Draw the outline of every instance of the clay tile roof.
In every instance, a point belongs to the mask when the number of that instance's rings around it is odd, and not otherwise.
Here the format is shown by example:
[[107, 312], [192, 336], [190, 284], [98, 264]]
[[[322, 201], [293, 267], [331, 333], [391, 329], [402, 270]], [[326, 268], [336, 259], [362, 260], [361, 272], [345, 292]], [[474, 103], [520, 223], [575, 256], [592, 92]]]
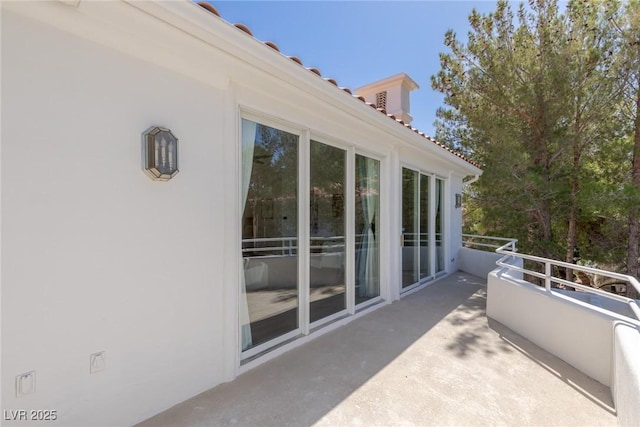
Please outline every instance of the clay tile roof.
[[280, 50], [276, 44], [272, 42], [268, 41], [265, 41], [264, 44], [270, 47], [275, 50], [275, 51], [280, 52]]
[[217, 16], [220, 17], [220, 15], [218, 11], [209, 3], [202, 1], [196, 3], [198, 4], [198, 5], [212, 13]]
[[234, 26], [239, 29], [251, 36], [253, 36], [253, 35], [249, 28], [245, 25], [240, 23], [235, 23]]
[[[376, 107], [376, 105], [366, 101], [364, 97], [353, 94], [349, 88], [339, 87], [336, 81], [330, 78], [322, 78], [326, 81], [337, 87], [341, 90], [349, 94], [354, 98], [358, 99], [364, 103], [390, 118], [433, 143], [462, 159], [473, 166], [480, 168], [481, 166], [475, 162], [467, 158], [462, 154], [450, 148], [431, 137], [405, 123], [391, 114], [387, 114], [385, 110]], [[197, 4], [218, 17], [220, 17], [219, 13], [210, 3], [200, 0]], [[238, 23], [233, 25], [247, 34], [253, 37], [253, 35], [249, 28], [243, 24]], [[279, 53], [280, 51], [277, 45], [271, 41], [267, 41], [262, 43]], [[303, 63], [297, 56], [286, 56], [292, 61], [304, 67]], [[316, 67], [305, 68], [318, 76], [322, 77], [321, 73]]]

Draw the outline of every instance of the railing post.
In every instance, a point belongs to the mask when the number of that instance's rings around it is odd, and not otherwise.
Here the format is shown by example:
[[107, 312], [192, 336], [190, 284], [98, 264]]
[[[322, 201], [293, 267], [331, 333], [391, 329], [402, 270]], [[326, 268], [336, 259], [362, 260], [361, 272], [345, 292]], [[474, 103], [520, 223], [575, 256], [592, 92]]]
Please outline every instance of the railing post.
[[635, 315], [636, 319], [640, 320], [640, 308], [639, 308], [637, 303], [633, 300], [632, 299], [629, 303], [630, 308], [634, 315]]
[[547, 261], [545, 263], [545, 289], [548, 291], [552, 290], [551, 289], [551, 263]]

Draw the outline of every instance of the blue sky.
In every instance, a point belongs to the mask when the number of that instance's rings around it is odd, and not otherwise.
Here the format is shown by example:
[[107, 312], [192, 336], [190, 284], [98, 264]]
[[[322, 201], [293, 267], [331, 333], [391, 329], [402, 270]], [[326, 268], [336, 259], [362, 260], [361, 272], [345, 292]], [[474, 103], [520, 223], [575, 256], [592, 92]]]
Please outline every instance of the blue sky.
[[306, 67], [318, 67], [324, 77], [334, 78], [339, 85], [353, 89], [401, 72], [407, 72], [421, 87], [411, 94], [411, 113], [414, 119], [411, 125], [432, 136], [436, 110], [442, 103], [442, 96], [430, 88], [430, 77], [440, 69], [438, 53], [446, 51], [443, 41], [446, 29], [453, 29], [461, 38], [466, 37], [469, 27], [467, 18], [474, 7], [482, 13], [492, 12], [495, 7], [496, 1], [260, 1], [214, 1], [212, 3], [226, 21], [246, 24], [258, 40], [275, 42], [283, 54], [298, 56]]

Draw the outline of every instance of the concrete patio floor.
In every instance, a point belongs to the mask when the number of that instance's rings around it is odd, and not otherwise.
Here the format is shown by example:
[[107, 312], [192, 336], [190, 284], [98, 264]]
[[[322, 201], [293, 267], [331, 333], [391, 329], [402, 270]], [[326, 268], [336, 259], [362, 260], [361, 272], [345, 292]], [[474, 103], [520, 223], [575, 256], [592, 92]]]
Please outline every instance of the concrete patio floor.
[[609, 389], [496, 322], [485, 317], [486, 280], [458, 272], [400, 300], [377, 310], [241, 375], [233, 382], [220, 385], [143, 422], [138, 426], [366, 426], [519, 425], [556, 426], [617, 425]]

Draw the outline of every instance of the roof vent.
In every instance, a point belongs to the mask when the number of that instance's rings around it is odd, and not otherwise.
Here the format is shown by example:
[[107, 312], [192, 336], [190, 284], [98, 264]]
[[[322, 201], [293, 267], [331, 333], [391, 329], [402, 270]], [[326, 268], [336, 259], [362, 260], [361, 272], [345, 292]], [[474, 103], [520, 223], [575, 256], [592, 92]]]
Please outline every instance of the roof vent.
[[383, 92], [378, 92], [376, 95], [376, 101], [375, 103], [377, 107], [381, 109], [386, 110], [387, 104], [387, 91], [381, 91]]

